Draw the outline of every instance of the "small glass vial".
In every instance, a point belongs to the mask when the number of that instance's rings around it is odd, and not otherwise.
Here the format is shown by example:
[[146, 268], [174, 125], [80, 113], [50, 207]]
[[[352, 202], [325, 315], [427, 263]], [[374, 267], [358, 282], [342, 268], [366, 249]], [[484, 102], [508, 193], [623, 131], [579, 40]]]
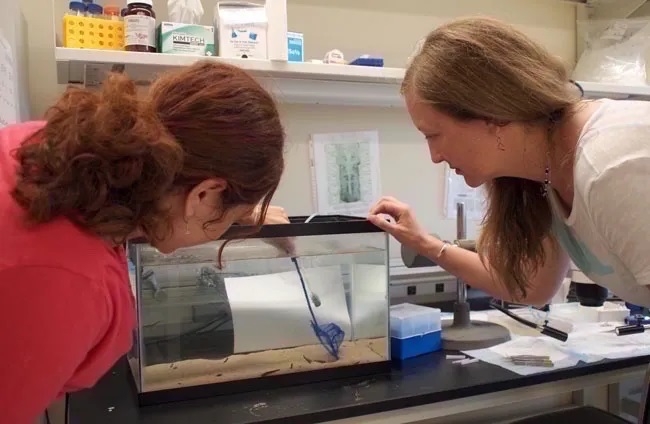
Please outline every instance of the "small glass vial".
[[125, 50], [137, 52], [156, 52], [156, 16], [153, 8], [153, 4], [152, 0], [127, 0], [127, 10], [124, 17], [125, 33]]
[[73, 1], [69, 3], [69, 9], [67, 13], [68, 15], [75, 16], [85, 16], [86, 10], [86, 6], [83, 2], [77, 1]]
[[101, 5], [90, 3], [91, 4], [87, 4], [87, 11], [86, 13], [88, 17], [97, 18], [101, 18], [103, 13], [103, 9]]
[[120, 21], [121, 19], [120, 10], [119, 6], [113, 5], [106, 5], [104, 8], [104, 14], [107, 19], [112, 20]]

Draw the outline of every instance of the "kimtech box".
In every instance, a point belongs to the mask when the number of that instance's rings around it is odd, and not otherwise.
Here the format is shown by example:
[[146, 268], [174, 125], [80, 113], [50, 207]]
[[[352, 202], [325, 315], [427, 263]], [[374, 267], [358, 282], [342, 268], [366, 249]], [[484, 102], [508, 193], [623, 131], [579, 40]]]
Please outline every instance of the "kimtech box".
[[159, 50], [161, 53], [190, 55], [195, 56], [215, 56], [214, 33], [214, 27], [192, 24], [184, 24], [168, 22], [162, 22], [159, 28]]

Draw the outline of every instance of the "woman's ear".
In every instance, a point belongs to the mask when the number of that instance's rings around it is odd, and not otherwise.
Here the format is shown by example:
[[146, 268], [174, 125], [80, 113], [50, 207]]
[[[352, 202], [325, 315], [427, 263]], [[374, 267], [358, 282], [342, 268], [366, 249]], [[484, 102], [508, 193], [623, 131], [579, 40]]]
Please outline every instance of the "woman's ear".
[[216, 210], [220, 210], [222, 206], [222, 202], [221, 198], [222, 194], [227, 188], [227, 182], [221, 178], [211, 178], [201, 182], [192, 188], [187, 194], [185, 204], [185, 214], [186, 218], [204, 214], [207, 212], [212, 214]]
[[505, 128], [512, 124], [512, 122], [495, 120], [496, 119], [487, 119], [484, 121], [487, 128], [488, 130], [491, 135], [498, 135], [497, 130]]

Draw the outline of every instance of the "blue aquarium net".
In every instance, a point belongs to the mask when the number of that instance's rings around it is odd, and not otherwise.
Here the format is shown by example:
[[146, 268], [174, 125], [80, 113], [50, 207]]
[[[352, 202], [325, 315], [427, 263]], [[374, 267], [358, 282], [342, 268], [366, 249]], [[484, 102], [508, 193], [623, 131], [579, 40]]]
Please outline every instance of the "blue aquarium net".
[[317, 338], [328, 353], [338, 360], [340, 347], [345, 337], [345, 333], [336, 323], [330, 323], [322, 325], [319, 325], [314, 313], [304, 278], [296, 257], [292, 257], [291, 259], [294, 264], [299, 277], [305, 298], [311, 317], [311, 326]]

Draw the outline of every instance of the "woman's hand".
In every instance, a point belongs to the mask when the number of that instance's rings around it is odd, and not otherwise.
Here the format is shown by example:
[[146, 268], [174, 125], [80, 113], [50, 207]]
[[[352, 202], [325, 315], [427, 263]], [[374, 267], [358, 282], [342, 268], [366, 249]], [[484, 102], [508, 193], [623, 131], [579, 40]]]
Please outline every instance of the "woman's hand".
[[[284, 208], [276, 206], [268, 206], [267, 213], [264, 222], [265, 225], [276, 224], [287, 224], [290, 222], [287, 214]], [[264, 239], [265, 242], [279, 249], [289, 255], [295, 255], [295, 246], [293, 238], [275, 238], [271, 239]]]
[[[290, 222], [287, 214], [283, 207], [275, 206], [268, 206], [267, 213], [264, 222], [265, 225], [276, 224], [287, 224]], [[259, 210], [258, 215], [259, 217]]]
[[411, 248], [417, 251], [421, 244], [427, 236], [427, 234], [417, 221], [409, 206], [392, 197], [382, 197], [370, 210], [367, 219], [375, 225], [393, 236], [398, 242]]
[[[264, 225], [283, 224], [287, 224], [290, 222], [287, 214], [284, 208], [276, 206], [269, 206], [263, 223]], [[294, 242], [293, 238], [274, 238], [270, 239], [264, 239], [265, 242], [273, 246], [290, 255], [294, 255]], [[247, 225], [255, 225], [259, 218], [261, 211], [261, 207], [257, 206], [254, 210], [246, 219], [242, 220], [241, 223]]]
[[[289, 223], [289, 218], [285, 211], [282, 207], [268, 205], [267, 211], [263, 225], [276, 224], [284, 224]], [[256, 206], [251, 213], [243, 217], [236, 222], [241, 225], [256, 225], [258, 221], [259, 217], [261, 213], [261, 206]]]

